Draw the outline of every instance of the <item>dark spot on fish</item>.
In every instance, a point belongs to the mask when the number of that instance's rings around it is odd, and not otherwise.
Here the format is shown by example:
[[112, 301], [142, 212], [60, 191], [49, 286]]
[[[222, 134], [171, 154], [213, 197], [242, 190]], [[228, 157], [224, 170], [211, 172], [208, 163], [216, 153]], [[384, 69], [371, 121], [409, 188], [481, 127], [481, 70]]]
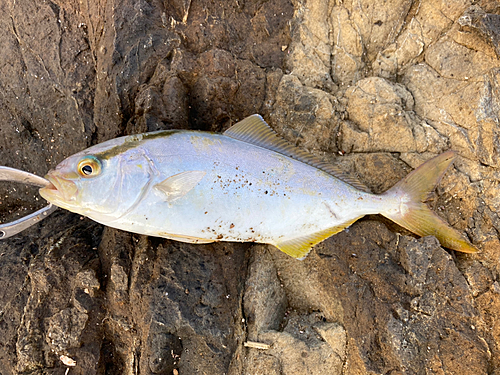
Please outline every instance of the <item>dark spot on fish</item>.
[[234, 228], [234, 224], [233, 223], [230, 225], [230, 229]]
[[219, 240], [223, 238], [223, 235], [219, 234], [217, 237], [218, 241]]
[[206, 210], [204, 214], [207, 214], [208, 212]]
[[374, 24], [378, 26], [380, 26], [384, 23], [380, 20], [379, 20], [374, 23]]
[[323, 203], [326, 207], [332, 216], [332, 217], [336, 219], [337, 217], [336, 213], [334, 211], [328, 203], [324, 202]]
[[265, 194], [268, 194], [268, 191], [266, 189]]

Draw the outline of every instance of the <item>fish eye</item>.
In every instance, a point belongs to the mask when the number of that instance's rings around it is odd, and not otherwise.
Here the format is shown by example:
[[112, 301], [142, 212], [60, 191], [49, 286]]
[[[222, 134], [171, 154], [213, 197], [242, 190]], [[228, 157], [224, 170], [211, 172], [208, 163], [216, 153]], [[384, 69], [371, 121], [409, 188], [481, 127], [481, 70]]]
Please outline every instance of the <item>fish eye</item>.
[[100, 160], [95, 157], [91, 156], [88, 156], [79, 161], [77, 169], [80, 176], [87, 178], [94, 177], [100, 174], [101, 170], [101, 164]]
[[81, 169], [83, 173], [83, 174], [88, 175], [92, 174], [93, 170], [91, 166], [89, 165], [84, 165]]

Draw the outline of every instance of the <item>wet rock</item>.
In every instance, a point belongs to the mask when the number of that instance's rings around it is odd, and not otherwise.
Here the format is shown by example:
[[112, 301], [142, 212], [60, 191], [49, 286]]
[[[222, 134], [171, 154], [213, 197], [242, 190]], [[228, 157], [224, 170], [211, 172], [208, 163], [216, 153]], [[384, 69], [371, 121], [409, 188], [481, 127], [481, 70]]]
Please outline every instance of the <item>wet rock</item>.
[[[221, 131], [248, 115], [259, 112], [281, 136], [354, 174], [375, 193], [382, 193], [428, 158], [452, 148], [459, 156], [428, 203], [451, 225], [465, 234], [483, 252], [469, 256], [442, 249], [433, 237], [420, 239], [386, 220], [371, 215], [319, 245], [300, 263], [270, 246], [235, 244], [190, 245], [117, 231], [61, 211], [36, 226], [0, 244], [0, 373], [65, 373], [69, 365], [71, 374], [280, 374], [495, 374], [500, 372], [499, 286], [500, 176], [498, 172], [499, 99], [498, 4], [488, 1], [457, 0], [383, 3], [370, 0], [359, 2], [289, 1], [284, 0], [217, 2], [180, 0], [159, 2], [137, 1], [37, 2], [8, 0], [0, 4], [1, 44], [0, 156], [5, 164], [42, 175], [65, 157], [98, 142], [126, 134], [174, 128]], [[35, 190], [3, 184], [0, 197], [0, 215], [8, 221], [44, 204]]]
[[[336, 144], [337, 130], [340, 125], [340, 120], [342, 108], [335, 97], [322, 90], [304, 87], [295, 75], [283, 75], [281, 79], [276, 94], [276, 101], [274, 105], [274, 110], [270, 115], [273, 126], [290, 142], [310, 150], [318, 148], [323, 151], [336, 151]], [[320, 142], [312, 141], [321, 138]]]
[[[390, 369], [418, 373], [432, 368], [438, 371], [465, 371], [466, 366], [479, 373], [486, 373], [487, 364], [491, 357], [489, 350], [478, 327], [481, 321], [475, 308], [471, 291], [465, 279], [449, 256], [431, 236], [416, 241], [390, 233], [382, 225], [371, 222], [361, 222], [352, 226], [349, 232], [343, 232], [327, 241], [324, 249], [318, 252], [338, 280], [336, 284], [343, 308], [345, 329], [349, 337], [357, 337], [359, 341], [350, 344], [357, 347], [357, 354], [378, 373], [384, 373]], [[457, 345], [455, 353], [461, 352], [461, 361], [456, 361], [450, 350], [451, 345]], [[349, 237], [350, 246], [340, 251], [343, 236]], [[354, 313], [357, 319], [349, 319]], [[334, 253], [327, 249], [337, 248]]]
[[[86, 357], [77, 373], [96, 373], [99, 362], [102, 330], [98, 324], [104, 317], [99, 301], [94, 299], [91, 303], [92, 309], [85, 313], [80, 310], [72, 297], [78, 294], [78, 290], [82, 284], [77, 281], [83, 275], [96, 269], [98, 265], [96, 247], [101, 230], [100, 226], [88, 220], [81, 220], [75, 215], [59, 212], [47, 219], [52, 225], [39, 228], [35, 237], [18, 237], [17, 241], [24, 244], [24, 256], [15, 256], [24, 260], [18, 272], [22, 279], [10, 278], [9, 289], [15, 294], [2, 300], [2, 320], [10, 324], [2, 324], [2, 346], [9, 349], [2, 352], [1, 366], [12, 373], [31, 371], [62, 366], [58, 356], [80, 348], [75, 358], [79, 361]], [[5, 265], [12, 264], [8, 255], [12, 250], [6, 242], [2, 242]]]
[[179, 367], [179, 363], [182, 353], [182, 346], [181, 339], [177, 337], [163, 328], [158, 323], [151, 326], [148, 338], [146, 354], [149, 362], [149, 369], [153, 374], [162, 373], [170, 373], [175, 369]]
[[[144, 236], [133, 237], [126, 233], [110, 229], [105, 233], [100, 249], [115, 261], [106, 266], [110, 276], [111, 284], [107, 290], [108, 298], [114, 303], [109, 306], [110, 317], [106, 324], [113, 350], [118, 358], [105, 360], [120, 363], [126, 368], [127, 363], [137, 363], [141, 373], [170, 373], [174, 369], [188, 373], [199, 371], [212, 373], [229, 367], [230, 355], [235, 349], [241, 333], [241, 313], [239, 303], [242, 297], [245, 259], [244, 251], [235, 249], [231, 244], [199, 246], [169, 242], [150, 241]], [[129, 255], [123, 249], [134, 244], [134, 259], [125, 259], [120, 257]]]
[[61, 311], [48, 319], [47, 337], [49, 341], [49, 344], [53, 350], [59, 353], [67, 349], [79, 347], [80, 345], [80, 337], [83, 330], [88, 319], [88, 315], [79, 311], [74, 308], [69, 308]]

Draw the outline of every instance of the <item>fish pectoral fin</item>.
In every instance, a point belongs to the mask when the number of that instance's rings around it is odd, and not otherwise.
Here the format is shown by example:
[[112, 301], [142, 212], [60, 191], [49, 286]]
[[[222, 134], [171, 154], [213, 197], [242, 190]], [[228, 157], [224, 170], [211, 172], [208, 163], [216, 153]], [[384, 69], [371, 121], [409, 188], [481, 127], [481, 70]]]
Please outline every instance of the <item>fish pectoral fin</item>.
[[201, 171], [187, 171], [169, 177], [158, 184], [154, 185], [154, 189], [159, 192], [163, 194], [165, 198], [168, 202], [172, 202], [184, 196], [190, 191], [202, 180], [206, 173], [207, 172]]
[[295, 258], [299, 260], [303, 260], [309, 253], [312, 248], [317, 244], [348, 227], [360, 218], [355, 219], [347, 222], [337, 226], [329, 228], [325, 230], [314, 233], [313, 234], [288, 240], [278, 243], [275, 245], [278, 249]]

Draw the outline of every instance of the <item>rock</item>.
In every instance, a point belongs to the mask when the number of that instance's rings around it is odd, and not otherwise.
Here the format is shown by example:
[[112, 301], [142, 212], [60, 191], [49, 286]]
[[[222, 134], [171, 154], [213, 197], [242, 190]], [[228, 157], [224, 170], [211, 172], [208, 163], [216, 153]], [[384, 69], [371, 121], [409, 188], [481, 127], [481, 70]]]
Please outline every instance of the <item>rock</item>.
[[[310, 150], [315, 148], [324, 151], [336, 151], [336, 143], [337, 131], [340, 121], [340, 112], [342, 109], [338, 103], [336, 98], [322, 90], [304, 87], [296, 76], [292, 75], [283, 75], [281, 79], [276, 94], [274, 109], [270, 116], [272, 122], [275, 129], [279, 131], [284, 137], [292, 143]], [[313, 141], [319, 138], [321, 142]]]
[[287, 62], [288, 70], [296, 77], [307, 87], [318, 88], [328, 91], [335, 91], [336, 87], [330, 73], [330, 57], [332, 53], [332, 47], [330, 39], [331, 27], [329, 13], [330, 15], [332, 5], [327, 2], [321, 2], [309, 1], [296, 4], [297, 8], [291, 30], [291, 45], [286, 49], [290, 52], [287, 58]]
[[372, 77], [360, 81], [354, 86], [347, 90], [346, 97], [349, 102], [347, 110], [350, 120], [355, 123], [345, 122], [341, 128], [341, 150], [347, 152], [393, 152], [397, 150], [405, 152], [428, 152], [440, 153], [446, 148], [446, 139], [439, 134], [431, 127], [414, 116], [413, 111], [414, 103], [412, 95], [401, 85], [391, 83], [385, 79]]
[[83, 330], [84, 329], [88, 319], [88, 315], [79, 311], [75, 308], [69, 308], [60, 311], [48, 319], [47, 339], [49, 340], [49, 344], [56, 353], [60, 353], [71, 348], [76, 348], [80, 346], [80, 337]]
[[[499, 327], [500, 222], [499, 159], [499, 7], [495, 2], [459, 0], [407, 2], [287, 0], [212, 2], [203, 0], [76, 2], [65, 0], [42, 2], [8, 0], [0, 6], [1, 44], [0, 156], [3, 164], [43, 175], [64, 158], [91, 145], [121, 135], [166, 129], [222, 131], [246, 116], [259, 112], [284, 138], [355, 175], [375, 193], [384, 192], [425, 160], [452, 148], [459, 156], [427, 203], [482, 250], [478, 254], [459, 254], [443, 249], [433, 237], [419, 238], [385, 219], [371, 215], [315, 247], [307, 259], [298, 262], [270, 246], [226, 243], [194, 245], [116, 231], [60, 209], [40, 224], [0, 243], [0, 372], [4, 374], [93, 374], [310, 374], [500, 374]], [[0, 211], [2, 221], [15, 219], [44, 205], [35, 189], [1, 184]]]
[[458, 20], [458, 24], [466, 29], [470, 30], [472, 29], [480, 34], [479, 40], [485, 38], [490, 41], [498, 57], [500, 57], [500, 50], [498, 46], [500, 39], [499, 27], [500, 25], [500, 16], [497, 14], [487, 14], [479, 5], [473, 5], [468, 9], [464, 13]]
[[[18, 272], [22, 279], [10, 278], [9, 288], [14, 294], [9, 298], [7, 294], [2, 300], [2, 318], [11, 323], [2, 325], [2, 347], [10, 347], [6, 351], [2, 350], [1, 363], [2, 369], [15, 373], [59, 366], [59, 355], [68, 354], [84, 367], [79, 367], [79, 373], [95, 374], [97, 370], [102, 342], [102, 328], [99, 324], [104, 317], [102, 308], [95, 293], [86, 304], [88, 311], [72, 306], [72, 302], [83, 285], [91, 286], [84, 281], [90, 278], [81, 276], [94, 272], [98, 266], [96, 250], [102, 227], [88, 220], [80, 220], [78, 216], [59, 212], [52, 215], [49, 219], [53, 225], [38, 228], [38, 235], [17, 238], [25, 252], [23, 266]], [[3, 259], [8, 264], [16, 265], [9, 259], [12, 250], [6, 242], [1, 242], [2, 252], [7, 256]], [[19, 259], [21, 254], [17, 254], [15, 258]]]
[[249, 340], [256, 340], [260, 332], [272, 330], [278, 330], [282, 322], [287, 304], [286, 297], [277, 275], [277, 271], [272, 259], [265, 246], [254, 246], [251, 263], [248, 270], [244, 294], [244, 312], [246, 319]]
[[[390, 368], [403, 372], [416, 373], [431, 368], [449, 371], [451, 365], [456, 372], [466, 371], [464, 363], [478, 373], [486, 373], [486, 364], [490, 359], [490, 352], [477, 328], [480, 323], [471, 292], [465, 279], [447, 253], [441, 249], [434, 238], [427, 237], [417, 241], [394, 235], [381, 225], [373, 222], [361, 222], [352, 226], [349, 230], [331, 238], [318, 253], [327, 263], [331, 273], [335, 275], [337, 288], [343, 311], [345, 328], [348, 336], [358, 340], [354, 345], [359, 348], [357, 355], [370, 357], [369, 362], [376, 373], [385, 373]], [[454, 351], [462, 353], [461, 361], [454, 361], [448, 346], [452, 343], [462, 348]], [[351, 245], [339, 252], [343, 238], [348, 236]], [[348, 319], [355, 314], [357, 319]]]
[[[308, 373], [315, 374], [328, 373], [333, 375], [342, 374], [342, 366], [345, 360], [345, 332], [342, 327], [334, 324], [325, 324], [321, 322], [314, 322], [322, 318], [316, 314], [302, 316], [292, 313], [288, 318], [287, 326], [283, 332], [277, 332], [269, 331], [260, 335], [260, 340], [272, 343], [271, 348], [265, 353], [278, 359], [282, 374], [291, 375]], [[247, 365], [248, 370], [253, 368]], [[259, 362], [255, 358], [253, 362]]]
[[425, 1], [417, 8], [410, 9], [407, 12], [401, 13], [410, 16], [406, 27], [401, 30], [397, 35], [392, 36], [383, 50], [378, 52], [376, 60], [372, 64], [373, 69], [379, 76], [395, 78], [398, 75], [406, 71], [407, 68], [418, 64], [421, 54], [433, 43], [439, 38], [440, 34], [449, 28], [462, 12], [464, 12], [470, 4], [465, 0], [453, 0], [445, 3], [439, 3], [431, 1]]

